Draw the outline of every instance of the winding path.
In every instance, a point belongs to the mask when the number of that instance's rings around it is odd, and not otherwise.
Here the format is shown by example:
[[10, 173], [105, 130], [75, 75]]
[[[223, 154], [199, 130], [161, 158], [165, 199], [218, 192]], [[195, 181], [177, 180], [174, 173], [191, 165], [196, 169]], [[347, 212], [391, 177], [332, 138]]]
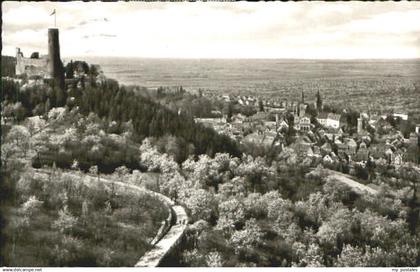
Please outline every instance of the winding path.
[[156, 244], [155, 244], [153, 249], [147, 252], [140, 259], [134, 267], [158, 267], [165, 256], [170, 253], [173, 248], [179, 243], [186, 228], [188, 219], [186, 212], [182, 206], [176, 205], [172, 207], [176, 217], [176, 224], [172, 225], [170, 229], [162, 239]]
[[324, 172], [325, 170], [328, 174], [327, 180], [335, 180], [340, 182], [348, 186], [352, 189], [357, 193], [363, 194], [366, 193], [373, 195], [377, 195], [378, 191], [370, 187], [356, 181], [352, 179], [352, 177], [343, 173], [328, 169], [323, 169]]
[[[135, 267], [155, 267], [159, 266], [161, 262], [179, 243], [187, 227], [188, 221], [187, 213], [183, 207], [175, 204], [172, 200], [162, 194], [134, 185], [117, 181], [113, 181], [102, 177], [98, 178], [85, 174], [81, 175], [67, 171], [65, 171], [66, 174], [76, 178], [83, 178], [83, 182], [88, 186], [98, 182], [99, 182], [114, 186], [116, 190], [121, 193], [126, 193], [135, 191], [151, 195], [159, 199], [168, 209], [169, 213], [168, 218], [164, 221], [155, 238], [151, 242], [153, 248], [142, 256], [135, 265]], [[34, 169], [35, 175], [52, 175], [51, 171], [43, 169]]]

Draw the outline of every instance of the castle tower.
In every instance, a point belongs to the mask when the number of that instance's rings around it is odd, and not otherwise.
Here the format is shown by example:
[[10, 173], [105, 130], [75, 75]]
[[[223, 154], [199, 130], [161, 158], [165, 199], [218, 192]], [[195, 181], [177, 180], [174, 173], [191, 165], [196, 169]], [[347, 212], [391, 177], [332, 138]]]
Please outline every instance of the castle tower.
[[25, 73], [25, 69], [24, 65], [22, 65], [21, 59], [23, 58], [23, 54], [20, 49], [20, 48], [17, 47], [16, 50], [16, 60], [15, 73], [16, 75], [20, 75], [24, 73]]
[[64, 80], [63, 65], [60, 58], [59, 32], [58, 28], [49, 28], [48, 31], [48, 71], [49, 77], [57, 82], [60, 87], [64, 88]]
[[361, 114], [358, 119], [357, 117], [357, 133], [360, 134], [362, 132], [363, 128], [363, 120], [361, 116]]
[[16, 47], [16, 57], [22, 57], [23, 55], [20, 49], [21, 48]]

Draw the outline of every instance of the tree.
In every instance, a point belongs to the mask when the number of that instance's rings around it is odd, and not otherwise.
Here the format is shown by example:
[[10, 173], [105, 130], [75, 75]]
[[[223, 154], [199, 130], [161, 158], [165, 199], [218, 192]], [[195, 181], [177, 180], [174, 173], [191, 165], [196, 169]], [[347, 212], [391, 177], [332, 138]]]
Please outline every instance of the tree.
[[354, 247], [348, 244], [343, 247], [343, 248], [340, 254], [337, 259], [336, 266], [345, 267], [364, 267], [369, 266], [369, 263], [366, 263], [365, 257], [363, 251], [363, 249], [358, 247]]
[[186, 206], [191, 213], [191, 216], [194, 221], [201, 219], [205, 220], [209, 222], [215, 213], [216, 207], [216, 203], [213, 195], [209, 192], [203, 189], [186, 189], [186, 192], [183, 192], [183, 196], [182, 196], [181, 200]]
[[253, 192], [256, 192], [258, 186], [260, 189], [265, 183], [266, 179], [271, 176], [273, 172], [270, 168], [266, 166], [264, 159], [260, 157], [254, 158], [249, 155], [247, 156], [243, 155], [242, 162], [235, 171], [236, 175], [244, 177], [247, 183]]
[[292, 266], [307, 267], [318, 267], [323, 266], [323, 263], [322, 252], [319, 246], [315, 243], [311, 243], [307, 246], [300, 242], [295, 242], [293, 245], [293, 249], [297, 258], [297, 262], [292, 263]]
[[241, 177], [236, 177], [231, 180], [224, 183], [219, 186], [219, 193], [226, 199], [227, 199], [231, 197], [245, 196], [246, 191], [245, 180]]
[[206, 265], [206, 257], [196, 249], [192, 249], [194, 250], [189, 250], [184, 252], [182, 255], [182, 257], [183, 261], [193, 267], [202, 267]]
[[225, 113], [227, 117], [227, 120], [225, 121], [230, 122], [233, 114], [233, 106], [231, 102], [227, 103], [227, 104], [225, 108]]
[[220, 184], [227, 181], [231, 175], [231, 161], [232, 159], [229, 154], [225, 153], [217, 153], [213, 159], [206, 155], [200, 155], [198, 161], [196, 161], [191, 157], [185, 161], [182, 165], [182, 169], [187, 178], [195, 182], [203, 188], [212, 187], [217, 191]]
[[142, 143], [140, 147], [140, 161], [147, 167], [149, 171], [156, 171], [161, 170], [162, 162], [162, 157], [163, 155], [155, 148], [157, 147], [152, 146], [150, 139], [146, 138]]
[[52, 226], [57, 229], [61, 232], [63, 233], [68, 231], [72, 229], [77, 222], [77, 218], [72, 215], [71, 214], [68, 210], [68, 208], [66, 204], [59, 212], [59, 216], [58, 219], [53, 222]]
[[294, 214], [293, 209], [293, 204], [290, 200], [286, 199], [282, 199], [281, 197], [275, 199], [271, 199], [263, 197], [267, 199], [267, 216], [273, 223], [272, 227], [275, 232], [279, 235], [285, 238], [285, 234], [287, 234], [289, 226], [295, 222]]
[[163, 193], [168, 196], [172, 199], [176, 201], [180, 198], [182, 202], [182, 199], [186, 198], [185, 195], [188, 195], [188, 189], [193, 187], [192, 183], [190, 180], [186, 180], [182, 175], [177, 172], [169, 173], [168, 172], [160, 175], [159, 180], [158, 189]]
[[44, 114], [45, 112], [46, 116], [52, 107], [50, 98], [49, 97], [46, 101], [45, 105]]
[[336, 248], [344, 241], [348, 240], [350, 232], [351, 224], [353, 220], [352, 213], [346, 208], [341, 208], [336, 211], [328, 220], [323, 222], [316, 235], [319, 239], [321, 244], [322, 244]]
[[411, 163], [406, 163], [399, 168], [397, 174], [401, 179], [403, 183], [407, 184], [412, 192], [412, 196], [408, 202], [409, 209], [408, 214], [408, 218], [410, 230], [412, 234], [416, 233], [418, 225], [419, 219], [419, 210], [420, 210], [417, 197], [418, 187], [420, 180], [420, 168], [419, 168]]
[[123, 182], [123, 178], [124, 180], [125, 178], [129, 173], [129, 169], [125, 166], [123, 166], [125, 165], [121, 166], [115, 169], [115, 174], [116, 172], [121, 182]]
[[75, 78], [74, 77], [74, 71], [75, 67], [73, 66], [75, 66], [72, 60], [71, 59], [70, 63], [67, 64], [65, 68], [65, 75], [67, 79]]
[[258, 100], [258, 104], [259, 110], [260, 112], [264, 112], [264, 107], [263, 102], [260, 98], [260, 100]]
[[17, 126], [13, 126], [7, 135], [7, 141], [8, 141], [15, 144], [18, 149], [26, 156], [26, 152], [28, 151], [30, 142], [30, 134], [27, 128], [23, 126], [19, 125], [15, 125]]
[[230, 241], [231, 245], [235, 248], [235, 253], [238, 254], [242, 251], [247, 251], [252, 249], [263, 243], [262, 240], [263, 234], [260, 227], [258, 226], [257, 222], [254, 218], [250, 218], [252, 219], [246, 221], [243, 229], [239, 231], [235, 231], [232, 235], [229, 241]]
[[82, 211], [81, 215], [82, 219], [86, 222], [89, 214], [89, 205], [87, 200], [84, 200], [82, 203]]
[[245, 211], [243, 203], [238, 200], [234, 198], [220, 203], [218, 208], [219, 212], [219, 220], [218, 218], [216, 229], [224, 230], [226, 233], [230, 233], [237, 228], [244, 224], [245, 216]]
[[216, 251], [211, 251], [213, 252], [208, 253], [205, 259], [208, 268], [209, 267], [222, 267], [223, 265], [223, 255]]
[[409, 183], [410, 187], [413, 192], [412, 201], [416, 203], [417, 190], [418, 185], [420, 182], [420, 168], [417, 167], [410, 163], [406, 163], [398, 169], [398, 174], [400, 178], [404, 181]]
[[89, 174], [93, 176], [97, 176], [98, 178], [98, 182], [99, 180], [99, 175], [98, 166], [96, 165], [92, 166], [89, 168]]
[[43, 203], [43, 201], [39, 201], [36, 197], [37, 196], [32, 195], [26, 202], [22, 204], [21, 211], [25, 217], [29, 218], [33, 215], [39, 211]]
[[316, 104], [318, 111], [321, 111], [322, 109], [322, 103], [323, 103], [319, 90], [317, 91], [316, 100]]
[[26, 109], [25, 108], [22, 104], [21, 102], [18, 102], [13, 105], [13, 113], [15, 118], [18, 122], [22, 121], [25, 117], [27, 113]]
[[2, 169], [6, 170], [7, 169], [9, 168], [9, 165], [12, 161], [16, 163], [16, 155], [20, 152], [20, 148], [14, 143], [13, 142], [11, 143], [2, 143], [1, 146], [1, 157]]
[[319, 227], [325, 219], [329, 216], [328, 209], [327, 205], [329, 201], [327, 195], [321, 193], [321, 192], [317, 192], [309, 195], [308, 200], [304, 201], [299, 201], [295, 203], [295, 211], [303, 225], [300, 226], [305, 227], [308, 225], [314, 225]]
[[371, 181], [375, 178], [375, 170], [376, 166], [374, 161], [369, 157], [366, 163], [366, 168], [368, 176], [368, 180]]

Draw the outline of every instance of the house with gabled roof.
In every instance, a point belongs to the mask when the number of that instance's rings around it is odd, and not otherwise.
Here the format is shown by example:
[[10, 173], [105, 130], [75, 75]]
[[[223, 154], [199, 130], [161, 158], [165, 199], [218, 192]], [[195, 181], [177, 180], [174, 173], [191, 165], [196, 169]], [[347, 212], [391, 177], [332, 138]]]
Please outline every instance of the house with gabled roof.
[[394, 157], [393, 164], [397, 167], [401, 166], [403, 163], [403, 161], [404, 153], [399, 150], [396, 153], [395, 151]]
[[325, 163], [329, 163], [330, 164], [334, 162], [330, 155], [329, 156], [328, 154], [324, 156], [323, 159], [324, 164]]
[[320, 149], [322, 150], [320, 151], [324, 154], [329, 154], [332, 150], [331, 144], [327, 142], [323, 144]]
[[328, 113], [322, 112], [318, 115], [317, 119], [320, 124], [325, 127], [331, 127], [329, 128], [339, 129], [340, 127], [340, 122], [341, 116], [340, 114]]

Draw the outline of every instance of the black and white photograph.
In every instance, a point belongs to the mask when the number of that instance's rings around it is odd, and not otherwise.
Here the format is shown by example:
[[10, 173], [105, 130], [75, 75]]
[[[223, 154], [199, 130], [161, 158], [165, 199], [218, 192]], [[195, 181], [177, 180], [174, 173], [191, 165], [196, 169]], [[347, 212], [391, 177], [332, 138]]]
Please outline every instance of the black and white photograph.
[[338, 270], [373, 267], [389, 272], [418, 271], [420, 264], [420, 1], [358, 1], [229, 2], [79, 1], [54, 2], [42, 1], [2, 1], [1, 6], [1, 102], [0, 265], [2, 271], [19, 272], [19, 268], [57, 269], [72, 268], [131, 268], [141, 272], [152, 267], [226, 267], [245, 268], [280, 267], [288, 269], [330, 267]]

